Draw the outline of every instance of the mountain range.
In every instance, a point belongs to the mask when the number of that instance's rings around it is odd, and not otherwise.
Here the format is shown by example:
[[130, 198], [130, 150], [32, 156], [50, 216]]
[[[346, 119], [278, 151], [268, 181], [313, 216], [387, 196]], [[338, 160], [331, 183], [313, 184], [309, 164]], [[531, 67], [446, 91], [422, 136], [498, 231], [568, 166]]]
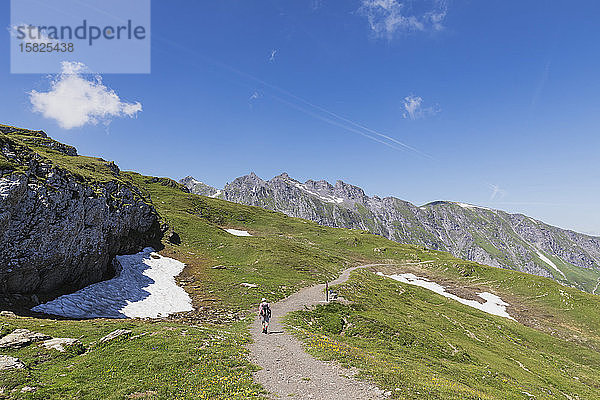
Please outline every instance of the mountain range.
[[290, 216], [310, 220], [325, 226], [365, 230], [400, 243], [420, 245], [433, 250], [446, 251], [457, 257], [492, 266], [512, 269], [555, 279], [564, 284], [592, 293], [597, 293], [600, 285], [600, 238], [556, 227], [521, 214], [513, 214], [502, 211], [459, 202], [435, 201], [421, 206], [393, 197], [367, 196], [362, 188], [338, 180], [334, 186], [325, 180], [301, 182], [284, 173], [269, 180], [264, 180], [252, 173], [235, 179], [220, 191], [189, 176], [179, 181], [193, 193], [285, 213]]

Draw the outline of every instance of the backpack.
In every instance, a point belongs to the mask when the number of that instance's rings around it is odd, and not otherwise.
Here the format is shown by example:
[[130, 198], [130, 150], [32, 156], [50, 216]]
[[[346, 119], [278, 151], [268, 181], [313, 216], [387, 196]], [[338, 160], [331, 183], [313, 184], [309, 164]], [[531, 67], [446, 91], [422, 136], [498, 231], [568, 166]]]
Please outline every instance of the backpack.
[[270, 307], [268, 303], [264, 303], [261, 308], [261, 312], [260, 314], [265, 317], [270, 318], [271, 316], [271, 312]]

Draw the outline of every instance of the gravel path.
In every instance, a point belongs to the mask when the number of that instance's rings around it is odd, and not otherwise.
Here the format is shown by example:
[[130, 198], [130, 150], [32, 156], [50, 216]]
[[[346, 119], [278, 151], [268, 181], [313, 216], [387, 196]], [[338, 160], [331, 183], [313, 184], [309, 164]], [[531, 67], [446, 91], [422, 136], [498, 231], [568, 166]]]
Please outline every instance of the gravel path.
[[[249, 345], [251, 361], [263, 369], [255, 373], [255, 379], [271, 393], [270, 398], [277, 399], [293, 398], [298, 399], [320, 399], [324, 400], [335, 399], [386, 399], [384, 392], [372, 384], [354, 379], [352, 371], [333, 363], [317, 360], [304, 351], [302, 342], [284, 330], [281, 320], [287, 313], [325, 302], [324, 283], [306, 288], [278, 302], [271, 305], [272, 315], [268, 335], [261, 333], [261, 325], [257, 316], [251, 328], [253, 343]], [[340, 284], [348, 280], [351, 272], [358, 268], [382, 265], [380, 263], [349, 268], [341, 273], [339, 278], [330, 283], [330, 285]]]

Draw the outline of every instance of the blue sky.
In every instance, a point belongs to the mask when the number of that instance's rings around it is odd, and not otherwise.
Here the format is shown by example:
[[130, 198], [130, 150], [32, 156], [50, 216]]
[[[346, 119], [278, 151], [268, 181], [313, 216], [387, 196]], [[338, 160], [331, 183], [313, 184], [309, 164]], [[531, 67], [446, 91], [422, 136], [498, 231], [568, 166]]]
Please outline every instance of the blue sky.
[[[49, 76], [38, 74], [10, 74], [8, 33], [1, 41], [0, 75], [2, 123], [45, 130], [51, 137], [76, 146], [80, 153], [116, 161], [121, 168], [178, 179], [189, 174], [216, 187], [252, 171], [266, 179], [285, 171], [297, 179], [341, 179], [364, 188], [368, 194], [391, 195], [419, 204], [437, 200], [455, 200], [523, 213], [555, 225], [600, 235], [598, 152], [600, 148], [600, 53], [598, 49], [600, 4], [593, 1], [520, 2], [448, 0], [281, 1], [152, 1], [152, 73], [148, 74], [103, 74], [103, 84], [117, 93], [123, 103], [142, 105], [134, 119], [126, 115], [65, 130], [57, 121], [34, 111], [29, 92], [50, 90]], [[10, 26], [8, 1], [1, 4], [4, 26]]]

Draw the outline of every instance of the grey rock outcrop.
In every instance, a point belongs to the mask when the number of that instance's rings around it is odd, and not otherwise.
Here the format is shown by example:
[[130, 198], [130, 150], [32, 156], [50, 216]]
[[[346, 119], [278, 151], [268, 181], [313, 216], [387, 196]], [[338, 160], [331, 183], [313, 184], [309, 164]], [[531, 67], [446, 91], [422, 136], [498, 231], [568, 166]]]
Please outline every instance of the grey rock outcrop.
[[131, 330], [122, 329], [118, 329], [106, 335], [100, 339], [99, 339], [98, 343], [102, 344], [110, 342], [119, 339], [127, 338], [131, 336], [132, 332]]
[[[75, 149], [47, 138], [43, 132], [0, 126], [0, 156], [13, 166], [9, 169], [0, 169], [0, 296], [5, 297], [36, 294], [50, 295], [57, 292], [70, 292], [109, 277], [113, 272], [112, 261], [116, 255], [134, 253], [159, 241], [161, 234], [157, 213], [147, 198], [134, 186], [121, 178], [118, 166], [99, 159], [94, 159], [100, 171], [96, 171], [94, 166], [80, 162]], [[47, 147], [53, 156], [37, 151], [40, 146]]]
[[66, 352], [67, 349], [76, 347], [82, 349], [83, 349], [83, 344], [78, 339], [72, 338], [54, 338], [43, 341], [40, 345], [47, 349], [52, 349], [56, 350], [60, 352]]
[[[339, 181], [332, 185], [325, 181], [308, 180], [304, 184], [291, 178], [285, 173], [266, 181], [252, 173], [227, 184], [218, 197], [233, 202], [260, 207], [284, 213], [291, 216], [310, 220], [326, 226], [366, 230], [401, 243], [421, 245], [430, 249], [446, 251], [458, 257], [488, 265], [512, 269], [548, 277], [590, 292], [598, 288], [597, 284], [600, 280], [600, 238], [586, 235], [554, 227], [520, 214], [513, 214], [457, 202], [437, 201], [420, 207], [394, 197], [367, 196], [361, 188]], [[194, 193], [193, 187], [187, 187]]]
[[47, 335], [40, 333], [31, 331], [27, 329], [15, 329], [14, 331], [4, 337], [0, 338], [0, 348], [19, 348], [27, 346], [34, 342], [36, 342], [51, 339], [51, 337]]
[[17, 358], [5, 355], [0, 355], [0, 371], [6, 370], [17, 369], [24, 369], [25, 365]]

